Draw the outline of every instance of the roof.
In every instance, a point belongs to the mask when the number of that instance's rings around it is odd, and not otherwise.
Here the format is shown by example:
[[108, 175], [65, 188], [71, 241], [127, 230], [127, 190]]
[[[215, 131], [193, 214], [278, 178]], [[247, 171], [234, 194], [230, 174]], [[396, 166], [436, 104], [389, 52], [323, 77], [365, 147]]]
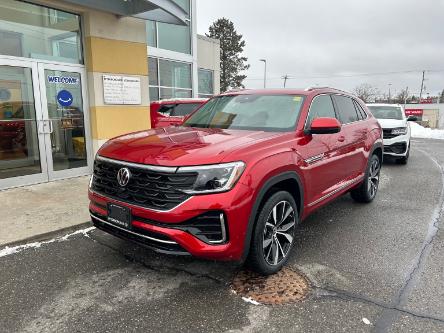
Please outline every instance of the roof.
[[185, 10], [172, 0], [133, 0], [129, 1], [123, 0], [64, 0], [66, 2], [90, 8], [124, 17], [129, 16], [135, 17], [143, 19], [186, 26], [190, 20]]
[[259, 95], [263, 94], [263, 95], [267, 94], [284, 95], [306, 95], [306, 96], [314, 94], [323, 93], [344, 93], [350, 95], [354, 94], [337, 89], [328, 87], [311, 87], [304, 89], [289, 89], [291, 88], [283, 89], [250, 89], [232, 90], [222, 94], [223, 95], [252, 95], [256, 94]]

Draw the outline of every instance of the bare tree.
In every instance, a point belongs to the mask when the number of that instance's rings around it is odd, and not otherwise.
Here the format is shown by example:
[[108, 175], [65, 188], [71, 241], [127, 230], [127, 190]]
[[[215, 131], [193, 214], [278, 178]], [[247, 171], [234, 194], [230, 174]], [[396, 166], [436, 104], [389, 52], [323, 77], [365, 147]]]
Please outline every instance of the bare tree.
[[394, 97], [393, 101], [396, 103], [400, 104], [404, 104], [407, 100], [409, 96], [407, 87], [406, 88], [402, 90]]
[[353, 93], [361, 99], [366, 103], [373, 102], [378, 95], [379, 93], [377, 88], [367, 83], [363, 83], [353, 89]]

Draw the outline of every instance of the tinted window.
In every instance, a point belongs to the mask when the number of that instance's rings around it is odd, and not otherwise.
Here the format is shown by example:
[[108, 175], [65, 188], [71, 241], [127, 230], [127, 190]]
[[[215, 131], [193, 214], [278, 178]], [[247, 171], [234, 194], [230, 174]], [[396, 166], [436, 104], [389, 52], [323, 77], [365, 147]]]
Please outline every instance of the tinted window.
[[185, 116], [189, 114], [198, 108], [201, 105], [198, 103], [194, 103], [192, 104], [178, 104], [171, 113], [171, 116]]
[[339, 118], [342, 124], [345, 124], [353, 122], [359, 120], [354, 104], [352, 99], [348, 97], [338, 95], [334, 95], [333, 97], [338, 108]]
[[213, 98], [191, 116], [184, 125], [193, 127], [254, 130], [271, 131], [289, 131], [293, 130], [300, 111], [304, 101], [304, 97], [296, 95], [230, 95]]
[[317, 118], [323, 117], [336, 118], [336, 116], [332, 101], [330, 95], [321, 95], [314, 98], [312, 102], [307, 120], [306, 125], [310, 126], [313, 120]]
[[359, 103], [355, 99], [354, 101], [356, 110], [358, 114], [359, 119], [362, 120], [367, 118], [367, 114], [366, 113]]
[[172, 111], [174, 110], [175, 106], [175, 104], [170, 104], [166, 105], [162, 105], [159, 109], [158, 112], [165, 116], [170, 116]]

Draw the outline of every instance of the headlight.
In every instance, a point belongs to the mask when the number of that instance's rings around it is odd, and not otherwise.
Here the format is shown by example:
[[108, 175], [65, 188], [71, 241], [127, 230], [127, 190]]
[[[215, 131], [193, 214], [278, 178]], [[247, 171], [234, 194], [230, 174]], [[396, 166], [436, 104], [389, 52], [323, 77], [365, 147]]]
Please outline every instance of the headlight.
[[182, 167], [178, 169], [177, 173], [188, 173], [197, 172], [198, 175], [192, 189], [182, 190], [184, 192], [190, 194], [197, 194], [214, 193], [228, 191], [236, 184], [245, 168], [245, 163], [241, 162], [234, 162], [230, 163], [222, 164], [204, 166]]
[[407, 132], [407, 127], [403, 128], [396, 128], [392, 129], [391, 134], [396, 135], [405, 135]]

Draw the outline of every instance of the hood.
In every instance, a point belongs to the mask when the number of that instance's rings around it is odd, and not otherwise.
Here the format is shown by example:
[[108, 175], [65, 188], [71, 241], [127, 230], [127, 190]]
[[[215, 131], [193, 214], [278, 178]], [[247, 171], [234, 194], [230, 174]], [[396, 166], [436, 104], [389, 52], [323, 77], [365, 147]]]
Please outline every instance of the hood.
[[407, 120], [405, 119], [401, 120], [393, 119], [377, 119], [383, 129], [389, 129], [393, 128], [406, 127], [407, 125]]
[[222, 162], [227, 155], [236, 150], [242, 147], [276, 137], [279, 133], [256, 131], [214, 129], [182, 127], [167, 127], [128, 134], [110, 140], [102, 146], [98, 153], [101, 156], [135, 163], [166, 166], [180, 166], [210, 164], [214, 164]]

